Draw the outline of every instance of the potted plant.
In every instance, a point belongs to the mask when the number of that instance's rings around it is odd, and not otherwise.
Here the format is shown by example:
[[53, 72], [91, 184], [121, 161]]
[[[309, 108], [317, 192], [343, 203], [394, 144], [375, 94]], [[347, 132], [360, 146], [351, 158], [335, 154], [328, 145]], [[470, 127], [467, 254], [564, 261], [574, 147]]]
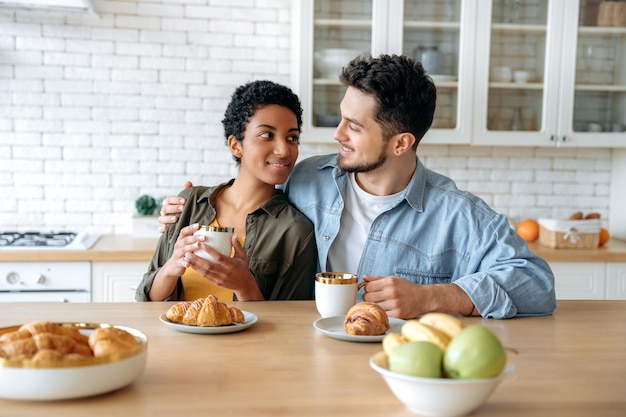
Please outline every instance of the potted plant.
[[157, 208], [157, 204], [155, 199], [149, 195], [143, 195], [137, 198], [135, 202], [135, 206], [139, 215], [145, 216], [149, 216], [154, 215]]
[[158, 205], [155, 199], [151, 195], [143, 194], [135, 200], [135, 206], [137, 214], [132, 216], [132, 232], [135, 237], [159, 237], [157, 215]]

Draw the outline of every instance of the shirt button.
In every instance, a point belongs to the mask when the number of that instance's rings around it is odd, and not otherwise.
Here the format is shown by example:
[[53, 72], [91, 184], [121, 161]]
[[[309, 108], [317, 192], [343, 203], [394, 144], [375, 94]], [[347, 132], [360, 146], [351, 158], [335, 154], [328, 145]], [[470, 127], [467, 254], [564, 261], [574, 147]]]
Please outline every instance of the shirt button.
[[327, 235], [326, 235], [322, 238], [327, 241], [331, 238]]

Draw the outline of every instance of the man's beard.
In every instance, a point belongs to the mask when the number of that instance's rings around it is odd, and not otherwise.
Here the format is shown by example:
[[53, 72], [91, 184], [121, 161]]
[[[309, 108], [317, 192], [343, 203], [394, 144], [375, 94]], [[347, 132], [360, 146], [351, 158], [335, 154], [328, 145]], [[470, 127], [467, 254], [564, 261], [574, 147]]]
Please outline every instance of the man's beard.
[[339, 154], [337, 158], [337, 164], [340, 169], [346, 172], [353, 173], [363, 173], [370, 172], [382, 166], [386, 162], [387, 158], [386, 153], [388, 142], [385, 142], [382, 147], [377, 160], [372, 162], [365, 161], [354, 165], [348, 165], [345, 160], [346, 159], [343, 155]]

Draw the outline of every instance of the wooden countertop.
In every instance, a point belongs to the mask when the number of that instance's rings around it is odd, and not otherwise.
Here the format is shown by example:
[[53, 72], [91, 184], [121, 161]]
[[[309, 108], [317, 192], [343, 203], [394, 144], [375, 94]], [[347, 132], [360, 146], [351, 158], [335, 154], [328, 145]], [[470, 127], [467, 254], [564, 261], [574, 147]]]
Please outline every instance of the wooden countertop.
[[[130, 326], [143, 331], [149, 338], [148, 357], [145, 371], [134, 383], [117, 391], [89, 398], [61, 401], [30, 402], [0, 399], [0, 414], [14, 416], [44, 415], [53, 417], [130, 415], [135, 416], [207, 415], [228, 416], [413, 416], [391, 392], [381, 377], [368, 366], [369, 357], [381, 350], [381, 343], [353, 343], [332, 339], [316, 331], [311, 324], [319, 317], [312, 301], [232, 302], [231, 304], [258, 315], [259, 321], [248, 329], [238, 333], [218, 335], [196, 335], [177, 332], [161, 323], [159, 317], [172, 303], [42, 303], [0, 304], [0, 327], [9, 326], [35, 320], [101, 322]], [[503, 320], [463, 318], [464, 323], [481, 323], [496, 332], [506, 346], [516, 350], [508, 356], [516, 369], [513, 375], [504, 380], [488, 400], [475, 414], [482, 416], [623, 417], [626, 413], [626, 365], [624, 349], [626, 345], [626, 301], [561, 301], [553, 316]]]
[[80, 261], [103, 262], [144, 262], [148, 263], [152, 258], [158, 239], [152, 238], [137, 238], [130, 235], [104, 235], [88, 250], [0, 250], [0, 261]]
[[[158, 239], [150, 238], [136, 238], [131, 235], [103, 235], [90, 250], [75, 250], [71, 251], [63, 250], [0, 250], [0, 261], [80, 261], [103, 262], [150, 262]], [[615, 239], [611, 239], [604, 247], [592, 249], [554, 249], [545, 247], [533, 242], [529, 246], [531, 250], [549, 262], [626, 262], [626, 242]]]
[[589, 249], [555, 249], [546, 247], [534, 242], [529, 244], [529, 248], [535, 253], [544, 259], [548, 262], [626, 262], [626, 242], [612, 238], [608, 243], [601, 247]]

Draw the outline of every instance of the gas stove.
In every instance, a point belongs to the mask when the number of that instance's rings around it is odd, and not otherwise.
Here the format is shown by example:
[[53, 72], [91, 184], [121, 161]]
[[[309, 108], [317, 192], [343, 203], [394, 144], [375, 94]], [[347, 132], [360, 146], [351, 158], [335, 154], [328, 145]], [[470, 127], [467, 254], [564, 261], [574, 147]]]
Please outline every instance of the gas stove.
[[96, 242], [99, 239], [100, 235], [89, 230], [80, 233], [70, 232], [0, 232], [0, 250], [85, 250], [91, 248]]

